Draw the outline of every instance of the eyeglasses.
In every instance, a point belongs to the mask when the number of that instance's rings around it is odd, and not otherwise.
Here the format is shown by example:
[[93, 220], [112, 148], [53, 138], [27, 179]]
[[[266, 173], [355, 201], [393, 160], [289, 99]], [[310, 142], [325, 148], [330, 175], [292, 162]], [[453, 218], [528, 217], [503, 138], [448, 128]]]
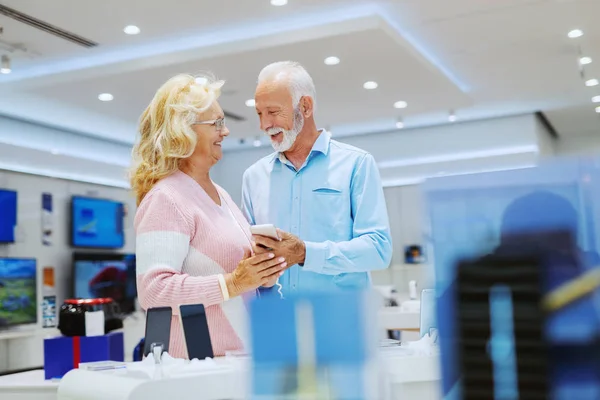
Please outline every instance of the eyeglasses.
[[216, 130], [216, 131], [220, 133], [223, 129], [225, 125], [225, 118], [219, 118], [219, 119], [207, 121], [196, 121], [191, 125], [210, 125], [215, 126]]

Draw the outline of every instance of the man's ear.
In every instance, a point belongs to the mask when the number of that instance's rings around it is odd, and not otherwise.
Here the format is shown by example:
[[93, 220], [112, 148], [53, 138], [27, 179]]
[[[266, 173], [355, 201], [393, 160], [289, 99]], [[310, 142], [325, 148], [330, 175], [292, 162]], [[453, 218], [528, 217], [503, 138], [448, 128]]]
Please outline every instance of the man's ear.
[[301, 100], [301, 111], [305, 118], [312, 116], [314, 107], [314, 102], [312, 97], [308, 96], [304, 96]]

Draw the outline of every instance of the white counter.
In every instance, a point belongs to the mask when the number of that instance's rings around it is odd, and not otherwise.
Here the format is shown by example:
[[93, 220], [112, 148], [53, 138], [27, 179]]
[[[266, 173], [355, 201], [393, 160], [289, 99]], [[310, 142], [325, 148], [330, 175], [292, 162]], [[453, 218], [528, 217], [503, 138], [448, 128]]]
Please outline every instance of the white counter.
[[[228, 399], [243, 400], [248, 398], [249, 386], [248, 359], [217, 359], [218, 368], [192, 372], [164, 378], [152, 378], [140, 371], [95, 372], [82, 370], [74, 370], [68, 373], [60, 383], [57, 400], [163, 400], [167, 397], [182, 400], [190, 399], [199, 400], [213, 400]], [[380, 388], [376, 400], [416, 399], [423, 400], [440, 400], [440, 389], [439, 356], [414, 356], [406, 353], [405, 349], [397, 348], [382, 350], [379, 365]]]
[[412, 330], [419, 331], [420, 321], [420, 313], [416, 312], [414, 313], [402, 312], [399, 307], [386, 307], [378, 310], [378, 319], [380, 328], [388, 330]]
[[44, 380], [44, 370], [34, 370], [25, 372], [2, 376], [0, 376], [0, 399], [5, 400], [56, 400], [59, 382], [51, 380]]
[[[124, 376], [103, 372], [94, 372], [77, 369], [70, 372], [60, 381], [45, 381], [43, 370], [32, 371], [0, 377], [0, 400], [107, 400], [163, 400], [167, 398], [203, 400], [217, 400], [225, 398], [240, 400], [246, 399], [249, 385], [246, 367], [247, 360], [234, 360], [222, 358], [216, 360], [221, 369], [211, 369], [176, 378], [152, 379], [134, 373]], [[405, 354], [400, 348], [382, 350], [380, 365], [382, 369], [380, 394], [377, 400], [403, 400], [407, 399], [434, 400], [440, 399], [439, 356], [414, 356]]]

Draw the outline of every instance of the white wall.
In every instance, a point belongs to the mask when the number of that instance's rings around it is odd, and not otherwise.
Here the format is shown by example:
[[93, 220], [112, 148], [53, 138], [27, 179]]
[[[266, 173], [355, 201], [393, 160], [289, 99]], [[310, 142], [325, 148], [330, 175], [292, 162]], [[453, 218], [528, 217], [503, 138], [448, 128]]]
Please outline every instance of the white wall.
[[425, 246], [423, 240], [424, 231], [423, 226], [425, 220], [424, 215], [424, 206], [419, 185], [405, 185], [393, 187], [386, 187], [384, 190], [390, 223], [390, 227], [393, 240], [393, 256], [390, 268], [372, 273], [373, 283], [381, 285], [395, 285], [400, 295], [408, 296], [408, 282], [415, 279], [421, 288], [431, 286], [428, 263], [417, 265], [404, 263], [404, 250], [405, 246], [416, 244]]
[[[535, 114], [468, 122], [422, 128], [344, 137], [337, 139], [370, 152], [380, 165], [382, 178], [386, 186], [415, 182], [424, 177], [447, 173], [470, 172], [480, 170], [508, 168], [512, 166], [535, 163], [537, 158], [539, 128]], [[241, 184], [243, 171], [260, 158], [272, 152], [271, 147], [260, 147], [225, 152], [223, 159], [215, 167], [214, 179], [229, 192], [233, 199], [239, 202], [241, 198]]]
[[[600, 152], [600, 136], [561, 137], [557, 140], [550, 139], [534, 114], [443, 125], [425, 128], [410, 129], [345, 137], [340, 140], [363, 148], [371, 152], [377, 160], [386, 163], [407, 160], [413, 164], [382, 169], [382, 175], [389, 185], [404, 183], [418, 175], [434, 175], [442, 172], [457, 172], [485, 168], [502, 168], [508, 165], [531, 162], [535, 155], [526, 152], [510, 155], [489, 155], [477, 157], [476, 153], [490, 149], [523, 148], [536, 143], [542, 155], [570, 155]], [[59, 130], [29, 122], [0, 116], [0, 169], [18, 171], [119, 187], [127, 187], [128, 181], [125, 169], [130, 163], [131, 145], [125, 140], [121, 143]], [[226, 151], [225, 159], [215, 167], [214, 175], [237, 201], [240, 196], [241, 174], [252, 162], [271, 152], [269, 147], [240, 149], [235, 144], [236, 149]], [[456, 156], [465, 156], [472, 157], [468, 160], [457, 160]], [[428, 159], [439, 157], [435, 163]]]
[[[5, 171], [0, 171], [0, 188], [15, 190], [18, 192], [18, 243], [0, 245], [0, 257], [32, 257], [37, 259], [38, 269], [38, 299], [40, 301], [42, 277], [41, 272], [45, 266], [54, 266], [57, 303], [60, 306], [65, 298], [72, 296], [71, 288], [72, 264], [71, 259], [74, 249], [70, 248], [68, 239], [69, 225], [68, 213], [71, 195], [85, 195], [95, 197], [108, 198], [124, 202], [128, 207], [128, 214], [125, 220], [125, 247], [115, 252], [131, 253], [135, 252], [135, 238], [133, 230], [133, 219], [135, 211], [135, 200], [128, 190], [91, 184], [63, 180]], [[30, 358], [31, 354], [40, 352], [43, 334], [41, 326], [41, 316], [38, 311], [38, 324], [34, 326], [25, 326], [12, 330], [18, 332], [38, 329], [41, 333], [33, 336], [9, 340], [1, 339], [7, 333], [0, 331], [0, 370], [40, 366], [39, 358]], [[41, 220], [41, 212], [42, 196], [44, 192], [53, 194], [54, 226], [52, 238], [53, 242], [52, 246], [42, 245]], [[25, 349], [24, 357], [8, 357], [9, 346]], [[31, 365], [29, 359], [39, 364]], [[12, 363], [7, 365], [8, 360]]]
[[131, 145], [124, 143], [111, 142], [100, 139], [55, 129], [28, 122], [0, 116], [0, 170], [8, 170], [113, 186], [120, 187], [128, 187], [126, 168], [130, 163], [131, 153]]
[[556, 142], [556, 150], [557, 154], [570, 156], [577, 155], [600, 154], [600, 135], [593, 135], [591, 136], [584, 136], [562, 137]]
[[87, 136], [74, 132], [70, 132], [0, 115], [0, 143], [7, 144], [44, 151], [50, 150], [58, 154], [90, 160], [124, 166], [128, 165], [131, 145], [126, 141], [118, 142]]

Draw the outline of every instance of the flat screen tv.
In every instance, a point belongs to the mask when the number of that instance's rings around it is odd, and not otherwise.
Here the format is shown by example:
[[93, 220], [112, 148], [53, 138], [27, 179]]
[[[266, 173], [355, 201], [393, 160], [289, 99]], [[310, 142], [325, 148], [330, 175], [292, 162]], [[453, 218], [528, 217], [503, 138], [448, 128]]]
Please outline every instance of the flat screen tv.
[[14, 233], [17, 222], [17, 192], [15, 191], [0, 189], [0, 243], [14, 243], [15, 241]]
[[17, 325], [29, 324], [33, 324], [37, 323], [37, 264], [36, 259], [24, 258], [0, 258], [0, 329]]
[[71, 203], [71, 246], [79, 248], [94, 248], [115, 249], [124, 247], [124, 203], [111, 200], [77, 196], [73, 196]]
[[133, 312], [135, 307], [135, 299], [137, 299], [135, 254], [73, 253], [73, 297], [78, 299], [101, 298], [111, 298], [119, 305], [122, 312], [127, 313]]

